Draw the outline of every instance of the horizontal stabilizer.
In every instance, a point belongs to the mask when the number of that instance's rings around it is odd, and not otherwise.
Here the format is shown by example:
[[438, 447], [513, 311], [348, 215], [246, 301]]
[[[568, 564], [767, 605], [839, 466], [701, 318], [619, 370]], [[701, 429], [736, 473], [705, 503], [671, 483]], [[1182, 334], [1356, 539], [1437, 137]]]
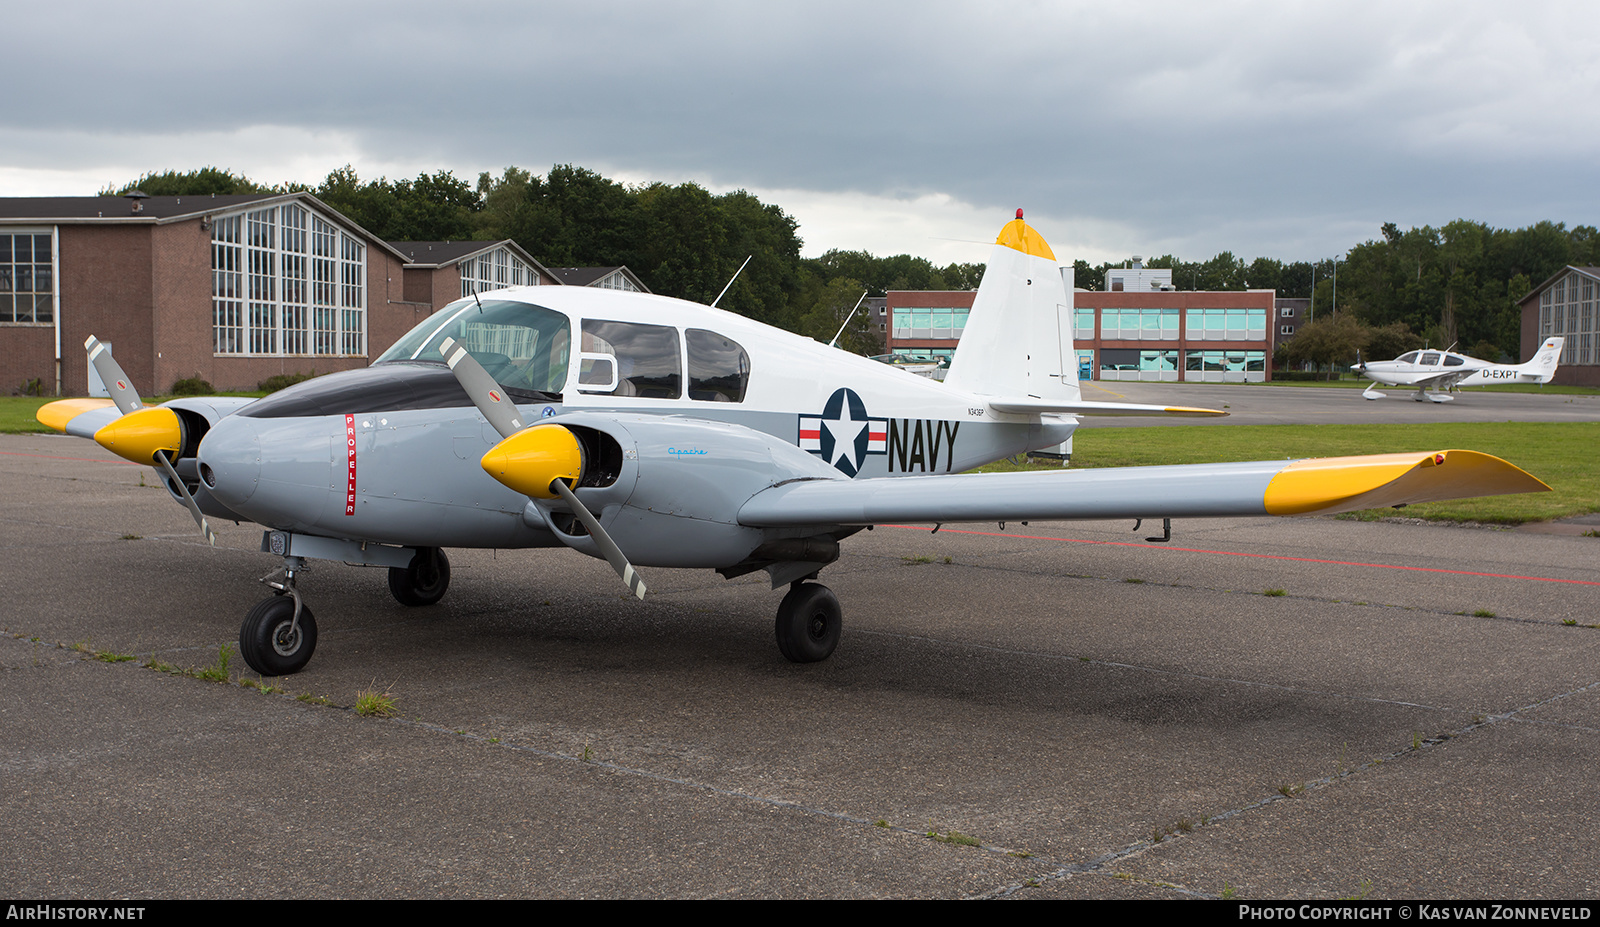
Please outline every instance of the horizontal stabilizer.
[[1168, 406], [1148, 404], [1083, 401], [1072, 402], [1043, 400], [1030, 397], [1020, 398], [1003, 397], [989, 400], [989, 406], [997, 412], [1020, 413], [1024, 414], [1057, 413], [1082, 415], [1121, 416], [1167, 415], [1204, 417], [1227, 416], [1229, 412], [1195, 407]]
[[1501, 459], [1471, 451], [1446, 451], [1337, 458], [993, 474], [958, 474], [852, 480], [812, 480], [789, 482], [758, 493], [739, 511], [740, 524], [765, 527], [878, 524], [902, 522], [972, 522], [1033, 519], [1090, 519], [1331, 514], [1348, 511], [1457, 498], [1550, 490], [1544, 483]]

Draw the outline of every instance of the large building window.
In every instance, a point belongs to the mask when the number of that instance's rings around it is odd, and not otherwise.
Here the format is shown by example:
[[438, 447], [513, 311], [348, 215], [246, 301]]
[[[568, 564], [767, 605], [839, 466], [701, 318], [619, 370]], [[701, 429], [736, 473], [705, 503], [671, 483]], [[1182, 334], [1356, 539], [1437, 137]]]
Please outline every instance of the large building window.
[[1597, 312], [1596, 299], [1596, 280], [1586, 275], [1570, 272], [1545, 289], [1540, 298], [1540, 336], [1561, 335], [1566, 339], [1560, 360], [1561, 364], [1592, 364], [1600, 361], [1593, 348], [1595, 340], [1590, 336], [1600, 330], [1600, 316]]
[[610, 273], [590, 286], [633, 292], [639, 292], [639, 288], [619, 270]]
[[54, 281], [54, 264], [52, 255], [51, 234], [47, 231], [8, 231], [0, 234], [0, 324], [48, 324], [53, 321]]
[[949, 340], [960, 339], [971, 309], [959, 307], [897, 307], [893, 313], [894, 338], [899, 339], [926, 339]]
[[461, 297], [509, 287], [540, 284], [539, 276], [533, 268], [503, 246], [462, 261], [459, 265], [461, 277]]
[[1190, 309], [1186, 312], [1187, 340], [1266, 341], [1266, 309], [1261, 308]]
[[1176, 381], [1180, 353], [1176, 350], [1103, 348], [1100, 352], [1100, 380], [1153, 380]]
[[1173, 308], [1107, 308], [1101, 310], [1101, 340], [1154, 340], [1177, 341], [1179, 337], [1180, 310]]
[[365, 245], [316, 213], [294, 202], [217, 218], [212, 221], [213, 316], [214, 351], [218, 354], [269, 356], [364, 356], [366, 352]]
[[1264, 351], [1217, 350], [1193, 350], [1185, 352], [1185, 379], [1191, 381], [1236, 382], [1261, 382], [1265, 381], [1266, 355]]
[[1074, 312], [1074, 339], [1078, 341], [1093, 341], [1095, 334], [1095, 318], [1096, 312], [1095, 308], [1075, 307]]

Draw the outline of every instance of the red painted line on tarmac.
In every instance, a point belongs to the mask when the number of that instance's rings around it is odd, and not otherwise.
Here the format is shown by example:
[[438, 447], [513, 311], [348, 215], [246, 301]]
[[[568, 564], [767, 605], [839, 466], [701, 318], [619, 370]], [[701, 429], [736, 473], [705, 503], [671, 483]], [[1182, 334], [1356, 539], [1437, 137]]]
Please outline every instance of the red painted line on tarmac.
[[19, 452], [6, 452], [0, 451], [0, 455], [9, 456], [20, 456], [47, 459], [77, 461], [101, 463], [110, 463], [124, 465], [141, 466], [132, 462], [124, 460], [107, 460], [100, 458], [87, 458], [71, 456], [51, 455], [36, 454]]
[[[1569, 579], [1397, 565], [1377, 563], [1346, 561], [1178, 547], [1168, 545], [1023, 535], [1009, 532], [995, 532], [942, 528], [943, 531], [968, 535], [1112, 546], [1123, 546], [1159, 550], [1332, 565], [1338, 565], [1492, 578], [1500, 578], [1552, 583], [1600, 586], [1600, 582]], [[913, 525], [882, 525], [887, 527], [926, 531], [934, 529]]]

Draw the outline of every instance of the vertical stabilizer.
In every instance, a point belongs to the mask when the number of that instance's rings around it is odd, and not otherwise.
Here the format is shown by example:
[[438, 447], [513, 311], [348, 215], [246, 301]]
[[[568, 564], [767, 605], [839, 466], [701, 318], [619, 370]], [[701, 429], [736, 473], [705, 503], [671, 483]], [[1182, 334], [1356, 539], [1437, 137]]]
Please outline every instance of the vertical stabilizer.
[[1520, 380], [1529, 380], [1543, 384], [1551, 381], [1558, 367], [1560, 356], [1564, 343], [1564, 338], [1560, 336], [1549, 336], [1544, 339], [1540, 349], [1531, 360], [1517, 368]]
[[1076, 402], [1080, 398], [1072, 337], [1073, 315], [1072, 290], [1048, 243], [1023, 220], [1020, 208], [1016, 219], [1006, 225], [998, 236], [945, 380], [950, 386], [977, 394], [1014, 397], [1032, 397], [1047, 401]]

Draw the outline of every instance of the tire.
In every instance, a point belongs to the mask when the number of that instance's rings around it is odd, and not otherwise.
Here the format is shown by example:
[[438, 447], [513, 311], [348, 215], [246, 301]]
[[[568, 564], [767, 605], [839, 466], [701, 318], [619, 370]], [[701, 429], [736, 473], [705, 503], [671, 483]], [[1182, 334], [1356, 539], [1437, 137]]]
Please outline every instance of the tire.
[[[295, 600], [288, 596], [275, 595], [260, 602], [247, 613], [240, 630], [240, 652], [248, 665], [263, 676], [280, 676], [293, 674], [306, 667], [315, 649], [318, 630], [311, 610], [302, 603], [298, 625], [294, 621]], [[295, 633], [289, 634], [292, 626]]]
[[779, 607], [775, 624], [777, 644], [784, 657], [794, 663], [812, 663], [826, 659], [835, 649], [840, 639], [842, 627], [842, 612], [837, 598], [827, 587], [813, 583], [799, 583], [792, 586]]
[[388, 571], [389, 588], [395, 599], [402, 604], [411, 607], [431, 605], [440, 601], [447, 591], [450, 580], [450, 570], [448, 558], [441, 548], [419, 548], [407, 568], [390, 567]]

